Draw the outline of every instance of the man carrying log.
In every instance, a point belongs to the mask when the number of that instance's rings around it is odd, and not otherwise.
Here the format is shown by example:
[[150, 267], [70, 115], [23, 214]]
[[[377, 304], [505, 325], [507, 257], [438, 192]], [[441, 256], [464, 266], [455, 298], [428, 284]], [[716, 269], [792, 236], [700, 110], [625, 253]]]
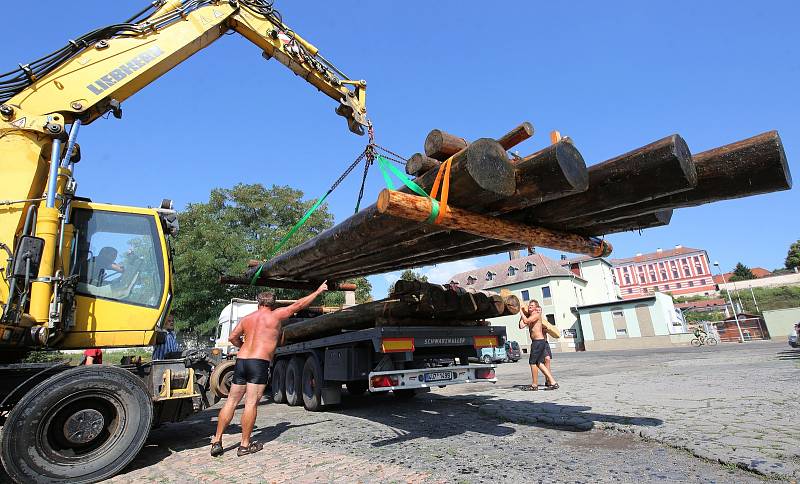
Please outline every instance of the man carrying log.
[[545, 375], [546, 383], [545, 390], [557, 390], [559, 387], [552, 374], [547, 363], [547, 358], [552, 357], [549, 346], [544, 336], [542, 320], [541, 308], [537, 300], [530, 300], [527, 310], [522, 307], [519, 328], [528, 327], [530, 336], [532, 342], [530, 352], [529, 362], [532, 376], [532, 385], [525, 390], [538, 391], [538, 371], [540, 371]]
[[243, 318], [230, 334], [229, 342], [238, 348], [233, 378], [228, 397], [218, 416], [218, 422], [216, 434], [212, 440], [211, 454], [214, 458], [223, 454], [222, 435], [232, 419], [236, 408], [243, 397], [245, 397], [245, 408], [241, 418], [242, 439], [236, 455], [241, 456], [262, 450], [263, 446], [260, 442], [250, 442], [250, 436], [256, 419], [258, 403], [263, 395], [270, 372], [270, 364], [277, 346], [281, 331], [281, 323], [297, 312], [306, 308], [322, 293], [328, 289], [325, 281], [312, 293], [286, 307], [276, 308], [274, 294], [265, 291], [257, 295], [258, 307], [257, 311]]

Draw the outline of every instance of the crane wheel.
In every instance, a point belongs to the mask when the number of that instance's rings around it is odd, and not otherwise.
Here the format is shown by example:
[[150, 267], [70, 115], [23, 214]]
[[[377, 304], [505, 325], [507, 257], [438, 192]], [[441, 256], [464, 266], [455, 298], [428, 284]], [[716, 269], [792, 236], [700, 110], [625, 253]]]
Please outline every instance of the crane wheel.
[[218, 399], [227, 398], [229, 393], [234, 371], [235, 360], [227, 360], [215, 366], [210, 375], [210, 388], [213, 395]]
[[114, 476], [131, 462], [144, 445], [150, 430], [153, 416], [153, 406], [147, 390], [142, 381], [129, 371], [110, 366], [95, 365], [76, 367], [57, 374], [43, 381], [25, 394], [8, 415], [0, 440], [0, 457], [7, 473], [15, 482], [36, 483], [53, 482], [92, 483]]

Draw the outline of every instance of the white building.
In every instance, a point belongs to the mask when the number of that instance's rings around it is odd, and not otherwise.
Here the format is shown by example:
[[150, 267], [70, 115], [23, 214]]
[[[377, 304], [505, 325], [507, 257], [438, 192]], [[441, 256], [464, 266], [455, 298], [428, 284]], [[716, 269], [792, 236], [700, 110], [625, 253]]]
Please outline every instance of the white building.
[[[559, 262], [539, 254], [533, 254], [497, 264], [454, 275], [450, 280], [467, 289], [489, 290], [505, 294], [510, 293], [516, 295], [525, 304], [533, 298], [542, 306], [544, 317], [558, 328], [562, 335], [560, 339], [550, 341], [551, 347], [555, 350], [576, 351], [575, 338], [579, 330], [578, 317], [573, 307], [619, 299], [619, 289], [615, 282], [611, 266], [606, 260], [595, 258], [563, 259]], [[518, 328], [519, 315], [494, 318], [491, 324], [504, 325], [507, 329], [508, 339], [517, 341], [524, 347], [531, 343], [527, 330]]]

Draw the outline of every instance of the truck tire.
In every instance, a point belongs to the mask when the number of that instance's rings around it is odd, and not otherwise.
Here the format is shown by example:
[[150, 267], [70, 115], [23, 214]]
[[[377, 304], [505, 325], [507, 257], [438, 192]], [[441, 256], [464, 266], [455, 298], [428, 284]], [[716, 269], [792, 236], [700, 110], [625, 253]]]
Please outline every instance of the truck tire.
[[281, 404], [286, 402], [286, 394], [285, 385], [288, 362], [284, 357], [276, 362], [271, 378], [271, 394], [273, 402]]
[[350, 395], [355, 396], [359, 396], [364, 394], [368, 389], [368, 382], [365, 380], [359, 380], [355, 381], [346, 382], [346, 387]]
[[294, 356], [289, 362], [286, 373], [285, 384], [286, 403], [291, 406], [298, 406], [303, 404], [302, 389], [302, 376], [304, 364], [304, 359], [299, 356]]
[[143, 382], [129, 371], [110, 366], [94, 365], [77, 367], [62, 372], [43, 381], [26, 393], [9, 414], [4, 426], [0, 443], [0, 457], [9, 476], [16, 482], [34, 483], [55, 482], [86, 483], [96, 482], [113, 476], [129, 464], [142, 448], [150, 431], [153, 415], [152, 401]]
[[315, 356], [311, 355], [306, 359], [303, 369], [302, 376], [302, 394], [304, 407], [308, 410], [314, 412], [319, 411], [323, 408], [322, 401], [322, 390], [324, 383], [322, 368]]
[[235, 365], [235, 360], [227, 360], [215, 366], [210, 377], [210, 388], [213, 395], [218, 399], [227, 398], [229, 394], [231, 384]]

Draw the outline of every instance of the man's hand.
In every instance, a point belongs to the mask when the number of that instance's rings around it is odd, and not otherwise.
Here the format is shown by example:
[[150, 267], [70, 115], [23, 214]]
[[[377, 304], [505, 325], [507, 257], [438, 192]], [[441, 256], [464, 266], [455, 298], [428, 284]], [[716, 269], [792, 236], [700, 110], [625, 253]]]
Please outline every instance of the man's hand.
[[318, 293], [322, 293], [328, 290], [327, 281], [326, 279], [319, 287], [316, 292]]

